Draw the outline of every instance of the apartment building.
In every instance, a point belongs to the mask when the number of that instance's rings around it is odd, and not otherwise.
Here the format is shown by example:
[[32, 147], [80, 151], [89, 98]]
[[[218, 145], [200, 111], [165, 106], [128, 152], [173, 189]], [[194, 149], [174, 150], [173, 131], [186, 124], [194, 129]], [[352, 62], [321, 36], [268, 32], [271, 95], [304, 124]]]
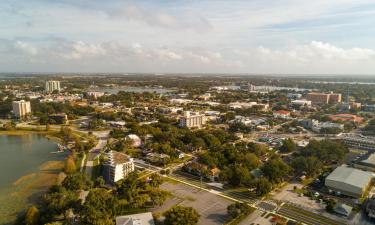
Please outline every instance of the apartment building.
[[311, 92], [313, 93], [308, 93], [306, 97], [307, 99], [308, 100], [312, 102], [312, 104], [317, 105], [332, 104], [336, 104], [342, 101], [342, 96], [341, 94], [333, 93], [334, 92], [326, 93], [317, 93]]
[[110, 151], [105, 155], [107, 156], [107, 160], [105, 164], [105, 172], [104, 176], [109, 183], [114, 183], [128, 176], [128, 174], [134, 171], [134, 165], [133, 158], [131, 158], [127, 155], [126, 154], [114, 151]]
[[13, 112], [16, 117], [19, 118], [25, 117], [27, 114], [31, 113], [31, 109], [30, 102], [28, 101], [21, 100], [19, 101], [14, 101], [12, 104]]
[[203, 126], [206, 122], [207, 120], [205, 115], [198, 114], [194, 114], [192, 115], [189, 111], [185, 111], [183, 116], [180, 118], [179, 125], [181, 127], [186, 127], [191, 128], [195, 127], [199, 128]]
[[57, 90], [59, 93], [61, 89], [60, 88], [60, 81], [46, 81], [45, 87], [45, 91], [49, 93], [50, 93], [56, 90]]

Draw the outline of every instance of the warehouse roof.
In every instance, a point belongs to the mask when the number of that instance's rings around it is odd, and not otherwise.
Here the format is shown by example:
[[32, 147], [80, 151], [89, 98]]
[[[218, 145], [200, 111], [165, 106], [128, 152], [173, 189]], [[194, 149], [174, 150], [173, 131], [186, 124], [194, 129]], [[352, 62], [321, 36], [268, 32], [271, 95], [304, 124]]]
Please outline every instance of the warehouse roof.
[[344, 183], [357, 187], [362, 188], [368, 185], [368, 184], [373, 176], [373, 174], [372, 173], [353, 168], [350, 168], [346, 166], [342, 165], [342, 166], [336, 168], [326, 179], [330, 180]]

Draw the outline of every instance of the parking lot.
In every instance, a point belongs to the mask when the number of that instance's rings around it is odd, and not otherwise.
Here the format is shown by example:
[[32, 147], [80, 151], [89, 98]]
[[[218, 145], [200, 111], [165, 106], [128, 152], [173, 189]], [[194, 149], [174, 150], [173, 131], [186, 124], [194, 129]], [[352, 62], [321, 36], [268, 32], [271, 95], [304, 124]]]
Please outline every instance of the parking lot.
[[161, 185], [162, 189], [169, 191], [173, 194], [173, 197], [169, 199], [161, 206], [155, 209], [154, 212], [163, 212], [167, 210], [171, 207], [175, 205], [180, 205], [193, 207], [200, 214], [200, 218], [198, 224], [203, 225], [216, 225], [223, 224], [229, 220], [229, 216], [227, 214], [227, 206], [233, 203], [232, 201], [223, 198], [216, 195], [184, 184], [178, 183], [171, 183], [167, 182]]

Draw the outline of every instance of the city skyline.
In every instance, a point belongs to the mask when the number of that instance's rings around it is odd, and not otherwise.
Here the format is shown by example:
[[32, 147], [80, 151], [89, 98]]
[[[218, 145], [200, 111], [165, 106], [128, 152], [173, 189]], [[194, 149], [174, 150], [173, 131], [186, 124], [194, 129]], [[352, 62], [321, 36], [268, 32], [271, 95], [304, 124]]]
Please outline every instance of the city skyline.
[[34, 1], [1, 1], [0, 6], [0, 18], [2, 22], [0, 32], [0, 72], [104, 72], [187, 73], [247, 73], [300, 74], [375, 74], [375, 45], [371, 40], [375, 31], [370, 24], [375, 18], [375, 5], [372, 1], [362, 0], [356, 2], [344, 0], [306, 2], [289, 0], [281, 1], [165, 1], [68, 1], [59, 1], [32, 0]]

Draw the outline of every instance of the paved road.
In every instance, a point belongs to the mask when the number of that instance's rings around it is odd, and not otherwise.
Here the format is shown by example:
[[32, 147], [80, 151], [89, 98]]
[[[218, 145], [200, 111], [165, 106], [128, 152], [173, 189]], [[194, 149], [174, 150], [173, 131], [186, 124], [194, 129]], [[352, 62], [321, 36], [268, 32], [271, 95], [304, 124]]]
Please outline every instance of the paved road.
[[85, 173], [86, 173], [88, 177], [90, 177], [92, 176], [92, 172], [94, 159], [98, 156], [100, 152], [105, 146], [106, 145], [109, 133], [109, 131], [97, 131], [92, 134], [98, 138], [98, 142], [97, 145], [90, 150], [87, 156], [87, 159]]

